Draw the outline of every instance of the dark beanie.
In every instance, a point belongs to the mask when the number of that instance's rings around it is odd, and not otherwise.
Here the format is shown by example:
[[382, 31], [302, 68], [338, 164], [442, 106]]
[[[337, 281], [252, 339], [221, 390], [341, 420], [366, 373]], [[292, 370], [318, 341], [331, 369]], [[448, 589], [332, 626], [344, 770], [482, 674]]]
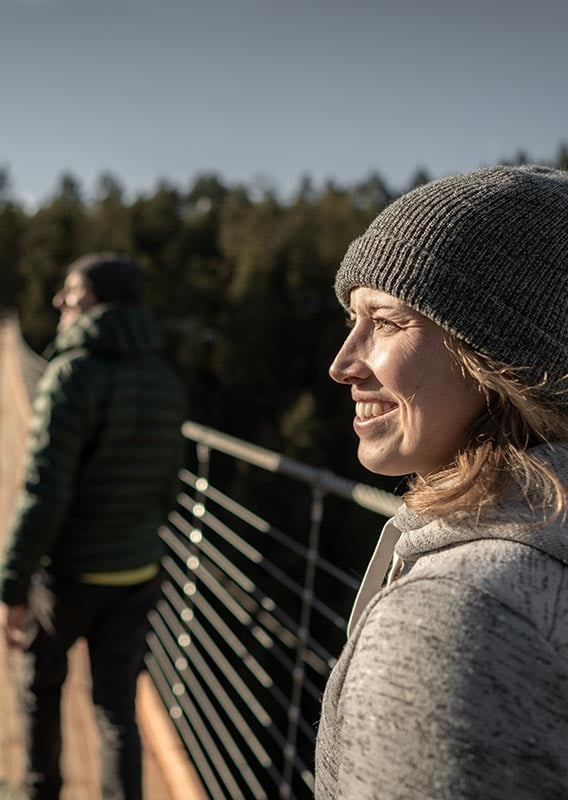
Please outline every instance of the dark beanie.
[[568, 185], [568, 172], [537, 166], [500, 166], [431, 182], [403, 196], [380, 213], [364, 234], [350, 245], [337, 274], [335, 288], [339, 300], [347, 309], [351, 290], [358, 286], [377, 288], [405, 302], [477, 351], [510, 366], [521, 368], [518, 376], [526, 385], [541, 385], [541, 397], [568, 413]]
[[88, 280], [98, 300], [103, 303], [111, 303], [136, 305], [143, 303], [144, 281], [144, 275], [137, 263], [125, 256], [110, 252], [83, 255], [68, 267], [68, 273], [79, 272]]

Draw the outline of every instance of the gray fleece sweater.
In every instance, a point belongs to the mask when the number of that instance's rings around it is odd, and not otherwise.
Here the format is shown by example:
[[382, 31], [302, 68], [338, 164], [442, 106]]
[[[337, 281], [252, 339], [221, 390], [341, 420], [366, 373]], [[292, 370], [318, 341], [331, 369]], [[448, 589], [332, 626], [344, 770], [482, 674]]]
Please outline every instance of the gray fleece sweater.
[[[386, 528], [355, 605], [348, 641], [326, 687], [316, 750], [316, 800], [566, 800], [568, 796], [568, 526], [561, 522], [537, 529], [526, 505], [519, 502], [495, 509], [491, 524], [446, 524], [441, 520], [427, 521], [404, 506]], [[546, 447], [534, 450], [568, 484], [568, 445], [556, 445], [552, 454]], [[381, 590], [382, 579], [397, 536], [396, 552], [405, 564], [400, 577]]]

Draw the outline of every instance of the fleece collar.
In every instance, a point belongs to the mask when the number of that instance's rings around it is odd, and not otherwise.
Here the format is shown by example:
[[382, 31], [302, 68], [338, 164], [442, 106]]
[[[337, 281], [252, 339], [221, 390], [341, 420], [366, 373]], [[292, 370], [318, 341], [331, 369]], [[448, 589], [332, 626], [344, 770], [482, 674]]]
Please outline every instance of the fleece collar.
[[[519, 542], [538, 549], [568, 565], [568, 524], [562, 519], [545, 526], [538, 525], [537, 512], [533, 512], [526, 501], [512, 499], [492, 508], [491, 515], [485, 517], [483, 523], [477, 522], [475, 518], [448, 519], [428, 518], [402, 504], [394, 517], [385, 524], [356, 598], [348, 624], [348, 636], [353, 631], [365, 607], [380, 588], [394, 579], [402, 562], [413, 563], [421, 556], [466, 542], [484, 539], [502, 539]], [[533, 449], [532, 453], [551, 467], [563, 483], [568, 486], [568, 444], [560, 443], [551, 446], [541, 446]]]
[[[463, 515], [446, 519], [428, 517], [402, 505], [396, 513], [395, 523], [402, 532], [397, 544], [397, 553], [406, 561], [414, 561], [422, 555], [454, 545], [482, 539], [502, 539], [519, 542], [534, 547], [563, 562], [568, 564], [568, 526], [565, 520], [560, 519], [545, 526], [538, 523], [538, 498], [532, 498], [536, 510], [532, 510], [528, 502], [520, 498], [509, 498], [501, 504], [495, 506], [478, 521], [473, 517]], [[532, 449], [531, 453], [551, 468], [564, 484], [568, 487], [568, 444], [558, 443], [552, 445], [543, 445]]]
[[139, 306], [98, 304], [84, 313], [67, 329], [58, 335], [55, 341], [54, 355], [80, 348], [102, 355], [114, 357], [130, 357], [159, 349], [161, 341], [154, 319], [145, 307]]

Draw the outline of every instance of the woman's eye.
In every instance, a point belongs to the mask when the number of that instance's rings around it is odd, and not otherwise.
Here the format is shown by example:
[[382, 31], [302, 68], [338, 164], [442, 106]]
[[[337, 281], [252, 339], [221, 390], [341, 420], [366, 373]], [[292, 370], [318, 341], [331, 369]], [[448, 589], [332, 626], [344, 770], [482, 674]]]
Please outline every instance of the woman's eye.
[[388, 331], [393, 331], [399, 328], [395, 323], [388, 319], [377, 317], [372, 318], [375, 329], [383, 330]]

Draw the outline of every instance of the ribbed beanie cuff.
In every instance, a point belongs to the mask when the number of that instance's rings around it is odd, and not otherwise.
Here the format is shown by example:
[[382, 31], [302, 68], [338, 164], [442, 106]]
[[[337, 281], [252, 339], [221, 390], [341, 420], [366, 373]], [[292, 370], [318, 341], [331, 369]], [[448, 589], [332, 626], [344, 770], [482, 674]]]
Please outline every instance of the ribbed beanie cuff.
[[365, 233], [351, 244], [337, 273], [335, 286], [338, 299], [347, 309], [351, 290], [358, 286], [374, 287], [400, 299], [482, 353], [521, 370], [520, 377], [527, 385], [542, 385], [541, 397], [568, 413], [568, 247], [568, 173], [539, 166], [516, 167], [497, 167], [431, 182], [403, 196], [382, 212], [371, 224]]
[[144, 288], [144, 274], [138, 264], [128, 257], [110, 252], [90, 253], [79, 258], [69, 266], [68, 272], [79, 272], [88, 279], [98, 300], [103, 303], [112, 303], [132, 305], [138, 305], [143, 302]]

